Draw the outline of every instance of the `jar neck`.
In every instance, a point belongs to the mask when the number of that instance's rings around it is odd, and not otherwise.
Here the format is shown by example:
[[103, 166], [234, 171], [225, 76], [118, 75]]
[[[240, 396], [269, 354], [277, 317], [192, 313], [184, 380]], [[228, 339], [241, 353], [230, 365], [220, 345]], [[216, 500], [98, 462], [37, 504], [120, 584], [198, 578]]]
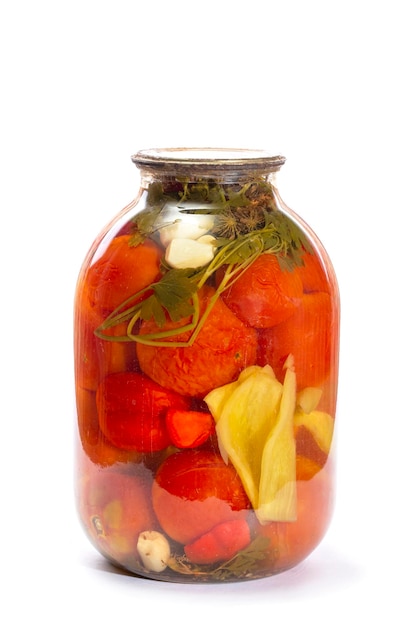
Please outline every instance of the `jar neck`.
[[202, 149], [190, 148], [172, 148], [168, 149], [155, 149], [141, 151], [132, 156], [132, 160], [139, 169], [144, 183], [156, 181], [177, 181], [191, 183], [197, 183], [203, 181], [211, 181], [219, 183], [231, 184], [263, 179], [270, 181], [280, 169], [285, 162], [285, 158], [280, 155], [272, 155], [263, 151], [257, 150], [223, 149], [206, 148]]

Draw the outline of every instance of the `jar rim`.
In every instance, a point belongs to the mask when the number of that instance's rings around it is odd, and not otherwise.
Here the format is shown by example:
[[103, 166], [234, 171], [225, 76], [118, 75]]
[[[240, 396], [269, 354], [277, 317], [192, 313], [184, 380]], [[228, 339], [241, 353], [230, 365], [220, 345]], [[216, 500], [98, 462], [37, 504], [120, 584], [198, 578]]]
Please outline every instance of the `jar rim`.
[[173, 171], [177, 173], [192, 171], [198, 173], [208, 173], [212, 170], [217, 171], [231, 171], [235, 170], [248, 172], [271, 173], [279, 170], [286, 160], [284, 156], [270, 153], [264, 150], [237, 148], [216, 148], [212, 147], [202, 148], [184, 148], [155, 148], [141, 150], [131, 157], [133, 162], [138, 168], [152, 171], [157, 170], [162, 170], [166, 172]]

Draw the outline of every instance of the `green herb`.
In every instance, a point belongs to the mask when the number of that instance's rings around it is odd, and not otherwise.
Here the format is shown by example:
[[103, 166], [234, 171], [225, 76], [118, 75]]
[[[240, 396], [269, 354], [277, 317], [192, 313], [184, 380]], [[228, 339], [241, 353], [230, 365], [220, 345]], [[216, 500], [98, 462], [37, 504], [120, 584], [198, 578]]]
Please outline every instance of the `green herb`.
[[306, 251], [311, 251], [311, 247], [303, 231], [291, 220], [283, 213], [277, 211], [265, 212], [266, 226], [272, 228], [275, 232], [279, 234], [280, 239], [284, 244], [287, 254], [278, 256], [278, 260], [284, 269], [290, 270], [297, 266], [303, 265], [302, 254]]
[[152, 235], [156, 232], [155, 225], [156, 220], [161, 210], [160, 206], [145, 210], [138, 215], [135, 220], [135, 227], [134, 232], [129, 241], [129, 246], [137, 246], [144, 242], [146, 238]]
[[227, 200], [224, 188], [216, 183], [204, 180], [205, 181], [192, 182], [184, 181], [183, 190], [180, 194], [180, 203], [188, 200], [196, 202], [215, 204], [224, 204]]
[[[167, 272], [153, 288], [154, 292], [150, 299], [154, 299], [159, 306], [167, 311], [171, 320], [175, 322], [192, 314], [193, 310], [190, 300], [195, 293], [197, 288], [196, 283], [189, 270], [172, 269]], [[142, 318], [148, 321], [153, 315], [146, 312], [142, 305]]]
[[[252, 181], [243, 186], [223, 186], [207, 181], [194, 183], [182, 182], [180, 188], [169, 192], [159, 183], [150, 185], [146, 209], [136, 216], [134, 232], [130, 245], [138, 245], [147, 237], [155, 235], [166, 223], [161, 222], [161, 211], [164, 206], [175, 199], [180, 212], [195, 214], [207, 213], [216, 216], [211, 233], [216, 239], [216, 250], [213, 260], [203, 268], [182, 270], [174, 269], [162, 264], [162, 278], [119, 305], [96, 331], [98, 337], [112, 341], [131, 341], [151, 345], [175, 347], [192, 345], [219, 296], [236, 281], [261, 254], [275, 254], [282, 268], [289, 271], [302, 263], [302, 252], [309, 248], [304, 233], [284, 214], [277, 211], [271, 187], [263, 181]], [[201, 314], [198, 293], [222, 267], [226, 269], [218, 286]], [[153, 319], [160, 331], [148, 334], [140, 333], [140, 322]], [[107, 330], [122, 323], [127, 324], [126, 335], [109, 335]], [[187, 209], [187, 200], [203, 204], [197, 208]], [[169, 329], [163, 328], [168, 321], [179, 323], [182, 319], [183, 323]], [[174, 339], [184, 333], [189, 333], [188, 338]]]

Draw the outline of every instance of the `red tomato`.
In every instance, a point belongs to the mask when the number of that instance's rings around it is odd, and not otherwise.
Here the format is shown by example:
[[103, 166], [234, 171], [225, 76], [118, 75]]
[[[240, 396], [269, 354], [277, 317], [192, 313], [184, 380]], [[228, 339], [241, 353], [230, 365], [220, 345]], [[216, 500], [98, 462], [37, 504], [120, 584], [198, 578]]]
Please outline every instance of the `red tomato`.
[[300, 276], [294, 271], [286, 271], [281, 269], [277, 257], [273, 254], [261, 254], [231, 287], [223, 293], [223, 300], [238, 318], [252, 327], [259, 328], [268, 328], [276, 325], [290, 317], [301, 300], [303, 289]]
[[117, 462], [140, 462], [141, 456], [138, 452], [117, 448], [108, 441], [101, 430], [99, 424], [95, 393], [78, 387], [76, 394], [76, 401], [79, 435], [82, 447], [85, 453], [92, 462], [104, 467], [113, 465]]
[[[256, 331], [249, 327], [236, 317], [220, 298], [217, 299], [194, 342], [189, 346], [158, 347], [157, 345], [143, 345], [137, 342], [137, 356], [142, 371], [162, 386], [188, 396], [202, 398], [212, 389], [223, 385], [236, 379], [242, 369], [256, 362], [257, 340]], [[142, 322], [140, 335], [182, 327], [191, 320], [187, 318], [176, 322], [168, 321], [161, 330], [153, 320]], [[214, 288], [205, 286], [199, 292], [200, 312], [202, 315], [214, 294]], [[190, 330], [166, 339], [173, 342], [186, 341], [191, 337]]]
[[236, 519], [245, 519], [250, 505], [242, 484], [233, 466], [225, 464], [220, 455], [213, 452], [200, 450], [184, 450], [168, 457], [159, 468], [154, 481], [152, 493], [154, 509], [162, 528], [171, 538], [180, 543], [187, 544], [208, 532], [220, 523]]
[[201, 564], [210, 564], [231, 559], [240, 551], [247, 547], [251, 541], [250, 530], [247, 521], [243, 519], [238, 519], [220, 523], [211, 530], [200, 537], [190, 544], [186, 545], [184, 549], [185, 554], [191, 562]]
[[131, 239], [129, 235], [121, 235], [112, 240], [103, 254], [88, 270], [85, 279], [91, 306], [98, 308], [100, 312], [111, 312], [128, 298], [153, 283], [160, 276], [160, 261], [162, 257], [162, 251], [153, 241], [147, 240], [138, 246], [129, 246]]
[[[79, 292], [76, 300], [75, 315], [74, 349], [75, 359], [75, 374], [77, 385], [90, 390], [96, 390], [100, 381], [108, 374], [132, 369], [137, 361], [135, 344], [131, 342], [119, 342], [103, 340], [97, 337], [94, 332], [102, 323], [105, 318], [98, 309], [91, 306], [85, 292]], [[108, 334], [116, 336], [126, 334], [126, 324], [109, 330]]]
[[298, 388], [320, 385], [328, 375], [331, 369], [335, 367], [336, 325], [335, 314], [329, 294], [319, 292], [304, 295], [301, 302], [296, 311], [289, 319], [270, 329], [266, 329], [260, 333], [259, 365], [271, 364], [278, 379], [282, 382], [285, 374], [283, 366], [290, 352], [294, 357], [295, 369], [297, 377]]
[[187, 409], [190, 402], [176, 393], [165, 389], [147, 377], [142, 374], [133, 372], [124, 372], [108, 375], [98, 388], [96, 398], [100, 428], [109, 441], [117, 447], [127, 450], [135, 450], [139, 452], [150, 452], [162, 450], [169, 445], [170, 441], [166, 426], [165, 417], [168, 409], [173, 408]]
[[124, 560], [128, 555], [137, 556], [136, 546], [139, 534], [144, 530], [157, 529], [158, 525], [152, 510], [150, 493], [151, 485], [150, 475], [129, 475], [109, 471], [93, 472], [82, 487], [82, 492], [80, 496], [81, 517], [90, 538], [102, 553], [111, 558]]
[[333, 276], [330, 276], [323, 265], [318, 256], [312, 253], [305, 253], [302, 258], [303, 262], [303, 265], [299, 266], [294, 270], [300, 277], [303, 285], [303, 292], [308, 293], [320, 291], [330, 293], [330, 282], [334, 280]]

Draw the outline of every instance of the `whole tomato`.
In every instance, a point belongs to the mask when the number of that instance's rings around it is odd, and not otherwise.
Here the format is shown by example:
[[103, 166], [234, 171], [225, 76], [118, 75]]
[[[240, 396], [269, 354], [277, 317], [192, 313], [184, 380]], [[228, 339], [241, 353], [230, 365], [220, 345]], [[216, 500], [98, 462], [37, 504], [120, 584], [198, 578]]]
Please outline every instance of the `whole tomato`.
[[133, 372], [123, 372], [108, 375], [99, 386], [96, 395], [99, 425], [104, 435], [114, 446], [126, 450], [134, 450], [138, 452], [152, 452], [162, 450], [171, 444], [167, 429], [165, 417], [168, 410], [172, 408], [183, 409], [188, 409], [189, 401], [173, 391], [165, 389], [141, 373]]
[[[75, 375], [77, 386], [90, 390], [95, 391], [103, 378], [108, 374], [133, 369], [137, 363], [135, 345], [131, 342], [108, 341], [95, 336], [95, 331], [103, 322], [105, 317], [99, 308], [92, 307], [85, 290], [78, 292], [75, 304], [75, 324], [74, 343], [75, 365]], [[114, 327], [108, 330], [106, 334], [114, 336], [125, 335], [127, 324]]]
[[[167, 342], [172, 342], [173, 346], [162, 347], [137, 343], [137, 356], [142, 371], [162, 386], [191, 397], [202, 398], [211, 390], [234, 380], [244, 368], [254, 364], [256, 360], [257, 342], [256, 331], [249, 327], [236, 317], [219, 297], [215, 303], [193, 343], [187, 347], [174, 345], [177, 343], [189, 341], [192, 331], [185, 331], [167, 338]], [[160, 329], [154, 320], [143, 322], [140, 332], [142, 336], [164, 330], [174, 330], [189, 324], [190, 318], [174, 322], [170, 320]], [[215, 293], [213, 287], [203, 287], [199, 292], [200, 315], [204, 313]]]
[[155, 513], [163, 530], [174, 540], [183, 544], [188, 544], [209, 531], [222, 522], [246, 518], [250, 504], [239, 477], [232, 465], [226, 465], [219, 454], [205, 450], [184, 450], [168, 457], [161, 465], [155, 477], [152, 490], [152, 498]]
[[76, 401], [78, 428], [79, 439], [84, 452], [91, 461], [96, 464], [103, 467], [111, 466], [118, 462], [121, 463], [136, 463], [140, 461], [142, 455], [135, 451], [122, 449], [115, 446], [106, 438], [100, 428], [96, 403], [96, 398], [95, 393], [81, 388], [76, 388]]
[[293, 355], [299, 390], [309, 386], [318, 386], [324, 381], [334, 367], [336, 339], [336, 316], [330, 295], [323, 292], [316, 292], [303, 295], [299, 305], [291, 317], [276, 326], [261, 331], [259, 337], [260, 348], [258, 358], [259, 365], [271, 364], [278, 379], [282, 382], [285, 374], [283, 366], [289, 354]]
[[250, 326], [256, 328], [268, 328], [276, 325], [290, 317], [301, 300], [303, 289], [302, 281], [298, 273], [282, 269], [276, 256], [272, 254], [265, 254], [259, 256], [250, 266], [222, 295], [223, 300], [239, 319]]
[[102, 254], [91, 266], [86, 273], [85, 282], [91, 306], [98, 309], [102, 313], [109, 313], [119, 306], [127, 299], [149, 286], [160, 276], [160, 261], [162, 257], [162, 251], [153, 241], [147, 240], [136, 246], [130, 245], [131, 239], [129, 235], [122, 235], [114, 238]]
[[301, 279], [304, 293], [308, 293], [320, 291], [329, 293], [333, 287], [334, 280], [334, 276], [329, 273], [329, 268], [326, 269], [324, 263], [321, 261], [319, 256], [311, 252], [305, 252], [302, 257], [302, 264], [297, 267], [294, 271]]
[[[74, 328], [75, 377], [77, 385], [86, 389], [96, 390], [99, 383], [106, 374], [132, 369], [136, 363], [136, 351], [134, 343], [108, 340], [97, 337], [95, 332], [103, 323], [109, 314], [127, 299], [144, 289], [159, 277], [162, 252], [154, 242], [148, 240], [137, 246], [130, 246], [131, 239], [129, 235], [122, 235], [114, 238], [99, 258], [81, 272], [75, 297]], [[126, 335], [127, 322], [106, 328], [105, 335], [112, 337]]]
[[105, 556], [124, 562], [127, 557], [135, 558], [137, 554], [136, 546], [139, 534], [144, 530], [157, 529], [158, 525], [151, 507], [151, 483], [150, 474], [131, 475], [108, 471], [92, 472], [81, 486], [82, 492], [79, 499], [81, 519], [91, 540]]

